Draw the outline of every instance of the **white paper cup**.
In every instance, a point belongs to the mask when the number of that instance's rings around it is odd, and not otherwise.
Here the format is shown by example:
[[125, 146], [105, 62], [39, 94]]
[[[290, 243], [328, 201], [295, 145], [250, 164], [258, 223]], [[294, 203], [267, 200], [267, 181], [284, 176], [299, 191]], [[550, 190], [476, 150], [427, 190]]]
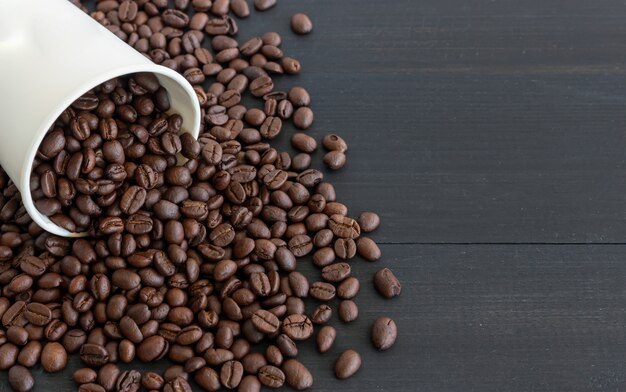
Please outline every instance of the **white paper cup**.
[[122, 41], [67, 0], [0, 0], [0, 163], [9, 176], [20, 190], [24, 206], [34, 221], [44, 229], [54, 234], [70, 237], [81, 236], [85, 233], [71, 233], [55, 224], [37, 210], [33, 202], [29, 186], [32, 164], [39, 146], [49, 128], [63, 111], [80, 96], [103, 82], [118, 76], [139, 72], [151, 72], [155, 74], [164, 88], [168, 91], [172, 110], [183, 116], [183, 131], [198, 137], [201, 113], [197, 97], [192, 87], [180, 74], [166, 67], [158, 66]]

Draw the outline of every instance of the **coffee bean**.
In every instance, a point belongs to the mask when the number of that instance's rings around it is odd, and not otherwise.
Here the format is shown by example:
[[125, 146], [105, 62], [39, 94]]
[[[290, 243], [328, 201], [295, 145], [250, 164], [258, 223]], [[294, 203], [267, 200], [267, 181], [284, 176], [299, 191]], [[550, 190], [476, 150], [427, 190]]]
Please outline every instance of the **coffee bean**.
[[316, 340], [317, 345], [319, 353], [324, 353], [330, 350], [332, 347], [336, 338], [336, 329], [331, 326], [323, 326], [319, 331]]
[[271, 334], [277, 331], [280, 326], [280, 323], [277, 317], [273, 314], [263, 309], [258, 309], [253, 315], [251, 319], [254, 325], [259, 331], [267, 334]]
[[279, 388], [283, 386], [285, 381], [285, 374], [278, 367], [267, 365], [260, 368], [258, 372], [257, 376], [260, 382], [264, 385], [270, 388]]
[[294, 340], [305, 340], [309, 338], [313, 332], [313, 326], [311, 320], [307, 316], [300, 314], [292, 314], [287, 317], [283, 320], [282, 331], [290, 338]]
[[386, 350], [392, 347], [396, 340], [397, 336], [397, 328], [396, 324], [393, 320], [388, 317], [379, 317], [372, 326], [371, 333], [371, 339], [374, 346], [379, 350]]
[[331, 318], [332, 316], [332, 310], [328, 305], [324, 304], [322, 304], [317, 307], [312, 314], [311, 319], [313, 323], [318, 324], [324, 324], [328, 322]]
[[240, 383], [243, 375], [243, 368], [242, 364], [238, 361], [231, 360], [227, 362], [222, 366], [220, 374], [220, 380], [223, 386], [229, 389], [233, 389], [237, 387]]
[[60, 344], [56, 342], [48, 342], [43, 348], [41, 355], [41, 364], [43, 368], [46, 372], [53, 373], [58, 372], [66, 368], [67, 363], [67, 353], [64, 347]]
[[314, 152], [317, 148], [317, 143], [315, 139], [303, 133], [295, 133], [292, 137], [291, 142], [292, 146], [298, 150], [306, 153], [310, 153]]
[[337, 296], [342, 299], [351, 299], [355, 297], [358, 293], [360, 288], [360, 283], [358, 279], [354, 277], [349, 277], [342, 281], [337, 288]]
[[347, 323], [353, 321], [358, 318], [358, 308], [356, 304], [351, 300], [344, 300], [339, 303], [338, 309], [338, 313], [340, 320]]
[[47, 325], [52, 316], [50, 309], [46, 306], [42, 304], [38, 303], [31, 303], [26, 306], [23, 315], [28, 321], [34, 325], [41, 326]]
[[30, 371], [25, 367], [19, 365], [15, 365], [9, 369], [8, 376], [8, 380], [11, 387], [14, 391], [19, 392], [27, 392], [31, 390], [34, 386], [35, 382], [33, 377]]
[[[40, 342], [35, 340], [31, 340], [21, 349], [19, 354], [17, 358], [17, 363], [21, 365], [29, 368], [35, 366], [39, 362], [43, 346]], [[29, 336], [29, 339], [37, 338], [40, 336]]]
[[331, 282], [341, 282], [349, 276], [351, 272], [351, 266], [347, 263], [338, 263], [332, 264], [327, 266], [322, 269], [322, 276], [326, 281]]
[[231, 10], [237, 17], [241, 18], [245, 18], [249, 16], [250, 15], [250, 11], [248, 5], [248, 3], [244, 0], [231, 0], [230, 4], [230, 8]]
[[323, 282], [315, 282], [310, 286], [309, 294], [314, 298], [321, 301], [329, 301], [335, 297], [336, 291], [335, 287], [331, 284]]
[[277, 0], [254, 0], [254, 5], [257, 10], [261, 11], [265, 11], [275, 6], [277, 2]]
[[356, 244], [354, 240], [350, 238], [339, 238], [335, 243], [333, 248], [335, 252], [336, 256], [342, 259], [349, 259], [354, 257], [356, 253], [357, 249]]
[[336, 170], [340, 169], [345, 165], [347, 158], [343, 152], [339, 151], [331, 151], [326, 153], [323, 159], [324, 164], [331, 170]]
[[378, 292], [382, 295], [387, 298], [392, 298], [399, 295], [401, 291], [401, 285], [399, 281], [395, 276], [392, 271], [387, 268], [384, 268], [375, 273], [374, 278], [374, 285]]
[[141, 375], [138, 371], [134, 370], [128, 370], [123, 372], [118, 376], [116, 384], [116, 390], [120, 392], [137, 392], [140, 388]]
[[136, 354], [139, 359], [144, 362], [150, 362], [158, 360], [164, 356], [167, 353], [169, 346], [168, 342], [162, 336], [158, 335], [154, 335], [149, 337], [142, 341], [140, 345], [138, 346]]
[[261, 392], [261, 384], [257, 376], [253, 375], [248, 375], [243, 378], [238, 389], [239, 392]]
[[298, 13], [293, 15], [291, 19], [291, 27], [294, 32], [301, 35], [310, 33], [313, 29], [313, 25], [311, 21], [308, 16], [302, 13]]
[[347, 144], [339, 135], [335, 134], [327, 134], [322, 138], [322, 143], [325, 148], [330, 151], [338, 151], [344, 153], [348, 150]]
[[93, 383], [97, 380], [97, 375], [96, 371], [90, 368], [81, 368], [76, 370], [73, 374], [72, 378], [76, 383], [81, 384]]
[[19, 352], [19, 348], [15, 345], [11, 343], [5, 343], [0, 346], [0, 370], [6, 370], [12, 367], [16, 363], [18, 356]]
[[353, 219], [339, 214], [335, 214], [330, 217], [328, 223], [329, 227], [333, 232], [337, 236], [341, 238], [350, 238], [352, 239], [357, 238], [360, 234], [360, 227], [357, 222]]
[[300, 129], [306, 129], [310, 128], [313, 123], [314, 119], [314, 114], [312, 110], [308, 107], [300, 107], [294, 112], [293, 117], [293, 122], [296, 127]]
[[340, 355], [335, 364], [335, 374], [337, 378], [341, 379], [345, 379], [350, 377], [354, 375], [359, 369], [361, 365], [361, 357], [356, 351], [352, 350], [346, 350]]
[[83, 362], [89, 366], [101, 366], [105, 364], [109, 361], [109, 355], [106, 349], [101, 345], [91, 343], [87, 343], [82, 346], [80, 350], [80, 357]]
[[191, 388], [187, 381], [182, 377], [176, 377], [166, 383], [163, 389], [164, 392], [192, 392]]
[[220, 381], [220, 377], [216, 371], [209, 367], [204, 367], [195, 372], [194, 379], [198, 385], [208, 391], [215, 391], [219, 390], [221, 386]]
[[256, 97], [260, 97], [272, 91], [274, 86], [272, 79], [268, 76], [262, 76], [253, 80], [250, 84], [249, 88], [251, 93]]
[[84, 383], [86, 384], [81, 384], [78, 388], [78, 392], [106, 392], [106, 389], [102, 386], [98, 384], [94, 383]]
[[360, 256], [369, 261], [375, 261], [381, 258], [381, 252], [379, 248], [375, 242], [371, 239], [367, 237], [360, 237], [356, 242], [357, 247], [357, 251]]
[[292, 87], [288, 93], [288, 98], [291, 103], [296, 107], [309, 106], [311, 102], [310, 96], [306, 89], [299, 87]]

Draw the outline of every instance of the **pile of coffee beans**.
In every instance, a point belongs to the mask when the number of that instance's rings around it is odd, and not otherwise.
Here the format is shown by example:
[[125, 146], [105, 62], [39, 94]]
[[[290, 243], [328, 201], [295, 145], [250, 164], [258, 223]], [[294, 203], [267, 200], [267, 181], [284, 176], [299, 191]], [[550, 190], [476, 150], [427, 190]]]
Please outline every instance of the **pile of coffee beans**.
[[[59, 117], [41, 144], [31, 175], [32, 194], [38, 209], [67, 230], [88, 232], [88, 238], [68, 239], [46, 233], [28, 217], [16, 187], [0, 169], [0, 370], [8, 370], [8, 382], [15, 391], [30, 391], [35, 384], [30, 369], [38, 364], [50, 374], [66, 369], [69, 354], [76, 354], [85, 365], [72, 374], [79, 391], [191, 391], [194, 383], [204, 390], [233, 389], [258, 392], [260, 387], [306, 389], [314, 385], [313, 375], [298, 358], [298, 342], [314, 338], [321, 354], [330, 351], [339, 332], [328, 324], [334, 314], [346, 324], [358, 318], [357, 297], [361, 283], [352, 273], [355, 255], [373, 263], [382, 257], [378, 245], [364, 234], [378, 229], [380, 218], [371, 211], [352, 219], [322, 171], [311, 167], [311, 153], [317, 149], [317, 140], [302, 132], [290, 135], [294, 156], [271, 145], [289, 119], [303, 131], [313, 124], [310, 95], [303, 87], [275, 92], [272, 75], [300, 72], [300, 62], [282, 55], [280, 35], [272, 32], [238, 43], [236, 18], [246, 18], [251, 12], [245, 0], [175, 0], [101, 0], [90, 15], [156, 62], [178, 70], [193, 84], [202, 106], [203, 120], [198, 140], [183, 132], [182, 118], [170, 110], [167, 93], [152, 74], [135, 74], [110, 80], [83, 95]], [[398, 337], [395, 321], [383, 316], [375, 321], [369, 334], [376, 350], [388, 350]], [[328, 134], [320, 143], [328, 151], [323, 162], [331, 169], [340, 169], [346, 162], [347, 143], [337, 134]], [[335, 376], [341, 380], [355, 375], [362, 364], [358, 351], [348, 349], [335, 358]], [[401, 285], [390, 269], [383, 268], [371, 279], [375, 288], [385, 299], [400, 295]], [[118, 365], [138, 360], [149, 364], [166, 358], [173, 363], [162, 373], [124, 370]], [[311, 281], [297, 266], [309, 260], [320, 269], [321, 280]], [[312, 31], [310, 19], [296, 14], [291, 25], [298, 34]], [[260, 98], [261, 108], [249, 108], [240, 103], [245, 94]], [[275, 7], [275, 0], [255, 0], [257, 11]], [[315, 309], [306, 309], [304, 298], [317, 302]]]

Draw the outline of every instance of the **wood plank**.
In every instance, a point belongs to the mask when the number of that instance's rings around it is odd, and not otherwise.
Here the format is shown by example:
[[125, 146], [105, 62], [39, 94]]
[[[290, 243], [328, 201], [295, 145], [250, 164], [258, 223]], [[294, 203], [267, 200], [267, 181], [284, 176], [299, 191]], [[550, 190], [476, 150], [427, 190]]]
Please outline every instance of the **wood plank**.
[[[385, 224], [379, 239], [385, 242], [598, 242], [623, 242], [626, 237], [626, 187], [624, 122], [624, 65], [626, 61], [626, 9], [620, 1], [600, 1], [591, 6], [582, 1], [567, 2], [567, 7], [538, 0], [485, 2], [439, 0], [377, 2], [327, 1], [282, 2], [275, 10], [241, 23], [241, 37], [259, 34], [271, 26], [283, 33], [285, 51], [303, 60], [304, 73], [297, 78], [287, 78], [283, 85], [300, 84], [311, 90], [317, 122], [311, 134], [320, 137], [329, 130], [341, 133], [350, 143], [349, 162], [344, 171], [328, 175], [336, 183], [341, 198], [356, 213], [370, 208], [380, 212]], [[302, 39], [289, 34], [287, 18], [296, 11], [307, 11], [315, 22], [315, 33]], [[286, 146], [289, 134], [283, 134], [280, 141]]]

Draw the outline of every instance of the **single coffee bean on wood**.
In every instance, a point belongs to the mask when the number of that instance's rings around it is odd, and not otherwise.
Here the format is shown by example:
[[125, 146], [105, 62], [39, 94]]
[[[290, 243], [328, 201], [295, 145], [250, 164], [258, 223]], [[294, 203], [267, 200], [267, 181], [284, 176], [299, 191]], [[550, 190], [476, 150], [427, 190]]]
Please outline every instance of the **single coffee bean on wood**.
[[379, 350], [387, 350], [392, 347], [396, 340], [397, 336], [397, 327], [395, 322], [391, 318], [383, 316], [377, 319], [372, 326], [371, 333], [371, 339], [374, 346]]
[[355, 351], [350, 349], [343, 352], [339, 357], [335, 363], [335, 374], [337, 378], [341, 379], [345, 379], [350, 377], [354, 375], [359, 369], [361, 365], [361, 358], [359, 354]]
[[401, 285], [399, 281], [395, 276], [391, 270], [387, 268], [384, 268], [375, 273], [374, 278], [374, 284], [376, 288], [380, 294], [387, 298], [392, 298], [399, 295], [401, 291]]
[[291, 27], [294, 32], [301, 35], [310, 33], [313, 29], [313, 25], [309, 17], [305, 14], [301, 13], [297, 13], [292, 16], [291, 21]]

